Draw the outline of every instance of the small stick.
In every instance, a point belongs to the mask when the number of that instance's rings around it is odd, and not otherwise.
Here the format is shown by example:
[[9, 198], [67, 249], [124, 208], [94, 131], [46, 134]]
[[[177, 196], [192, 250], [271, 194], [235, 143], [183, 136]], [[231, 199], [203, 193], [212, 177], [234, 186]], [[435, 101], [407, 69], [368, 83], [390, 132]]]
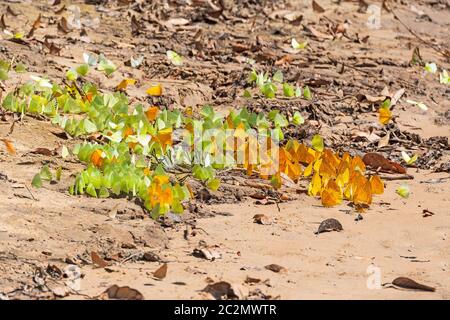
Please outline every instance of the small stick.
[[24, 185], [32, 197], [35, 201], [38, 201], [34, 196], [33, 194], [26, 184], [24, 184]]

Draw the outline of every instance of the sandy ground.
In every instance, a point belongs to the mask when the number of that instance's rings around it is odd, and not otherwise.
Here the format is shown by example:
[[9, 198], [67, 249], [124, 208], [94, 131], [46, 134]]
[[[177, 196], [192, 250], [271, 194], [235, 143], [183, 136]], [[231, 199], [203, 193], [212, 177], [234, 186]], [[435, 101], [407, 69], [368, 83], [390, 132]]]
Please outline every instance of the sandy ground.
[[[370, 35], [368, 44], [357, 43], [345, 38], [329, 41], [309, 39], [312, 50], [296, 58], [285, 74], [303, 83], [312, 79], [332, 79], [336, 87], [318, 86], [313, 88], [316, 99], [313, 105], [276, 99], [255, 102], [255, 107], [299, 108], [309, 115], [310, 125], [323, 134], [329, 146], [362, 153], [378, 149], [366, 141], [360, 142], [351, 132], [371, 127], [379, 134], [386, 131], [378, 125], [375, 109], [354, 100], [343, 102], [338, 91], [343, 90], [344, 96], [365, 93], [375, 96], [386, 86], [392, 91], [406, 88], [406, 98], [425, 102], [430, 107], [426, 114], [404, 102], [395, 107], [395, 129], [408, 134], [381, 150], [398, 161], [400, 150], [415, 150], [422, 156], [435, 149], [441, 153], [434, 162], [425, 163], [421, 168], [409, 168], [411, 196], [405, 201], [394, 192], [403, 181], [386, 179], [386, 194], [376, 197], [373, 205], [356, 221], [357, 212], [346, 204], [332, 208], [323, 208], [318, 200], [303, 194], [292, 195], [295, 200], [262, 206], [245, 194], [237, 200], [213, 204], [197, 203], [197, 212], [186, 213], [181, 220], [169, 216], [163, 223], [154, 221], [135, 203], [126, 199], [97, 199], [69, 196], [67, 189], [82, 166], [76, 160], [30, 153], [37, 147], [59, 150], [62, 144], [71, 146], [80, 140], [63, 140], [57, 134], [63, 132], [44, 119], [26, 117], [15, 125], [13, 133], [8, 136], [12, 120], [7, 117], [0, 122], [0, 136], [13, 140], [17, 153], [14, 157], [0, 148], [0, 298], [37, 299], [61, 298], [56, 288], [65, 288], [65, 280], [50, 270], [64, 270], [70, 265], [77, 265], [82, 275], [77, 293], [71, 292], [65, 299], [94, 298], [113, 284], [126, 285], [139, 290], [146, 299], [203, 299], [209, 297], [200, 291], [210, 282], [226, 281], [242, 289], [242, 299], [450, 299], [450, 196], [450, 176], [448, 172], [434, 172], [436, 168], [450, 160], [449, 146], [432, 146], [412, 142], [410, 134], [417, 134], [424, 140], [435, 136], [450, 137], [449, 110], [449, 88], [426, 76], [421, 68], [407, 67], [414, 46], [420, 44], [423, 58], [450, 69], [448, 61], [429, 46], [422, 44], [387, 12], [383, 14], [383, 26], [379, 31], [365, 28], [366, 14], [357, 13], [358, 2], [344, 2], [340, 5], [327, 1], [319, 1], [327, 9], [324, 15], [337, 21], [349, 20], [351, 34]], [[263, 49], [247, 54], [252, 57], [264, 56], [257, 66], [265, 66], [271, 54], [277, 59], [286, 54], [280, 47], [288, 45], [292, 33], [300, 39], [308, 36], [297, 26], [285, 26], [286, 22], [266, 17], [280, 8], [265, 8], [266, 15], [210, 25], [200, 22], [183, 27], [175, 38], [165, 38], [166, 30], [154, 31], [152, 23], [139, 37], [130, 37], [127, 9], [101, 10], [95, 6], [73, 1], [91, 15], [102, 17], [100, 28], [88, 31], [90, 43], [83, 42], [78, 34], [60, 35], [49, 17], [58, 16], [49, 10], [47, 1], [37, 1], [24, 6], [14, 1], [0, 1], [2, 14], [8, 6], [22, 13], [15, 19], [6, 15], [8, 25], [30, 25], [40, 11], [45, 12], [46, 26], [36, 31], [34, 38], [40, 40], [46, 34], [52, 35], [62, 50], [59, 56], [51, 55], [33, 41], [31, 48], [1, 40], [2, 57], [15, 57], [29, 63], [29, 72], [11, 78], [4, 85], [8, 91], [33, 73], [44, 73], [55, 79], [61, 76], [61, 70], [80, 63], [82, 51], [100, 50], [116, 61], [124, 61], [136, 52], [142, 52], [149, 62], [139, 71], [124, 66], [109, 79], [94, 73], [90, 80], [109, 90], [125, 76], [137, 78], [142, 84], [128, 93], [134, 100], [142, 101], [148, 83], [162, 82], [172, 103], [179, 107], [209, 103], [219, 110], [242, 103], [240, 84], [248, 73], [235, 58], [229, 42], [220, 43], [218, 37], [224, 30], [247, 44], [259, 41]], [[403, 19], [428, 41], [449, 47], [449, 5], [409, 1], [407, 5], [394, 4]], [[189, 58], [183, 74], [165, 62], [165, 50], [173, 47], [186, 56], [196, 29], [203, 29], [203, 60]], [[423, 292], [390, 288], [369, 289], [367, 283], [373, 270], [379, 271], [381, 284], [385, 284], [402, 275], [436, 288], [436, 292]], [[63, 181], [36, 189], [31, 186], [32, 177], [45, 162], [53, 168], [63, 165]], [[319, 223], [326, 218], [337, 218], [342, 224], [344, 231], [314, 235]], [[287, 10], [303, 10], [303, 24], [321, 26], [308, 2], [299, 2]], [[374, 67], [347, 68], [343, 75], [326, 58], [328, 54], [350, 66], [359, 61], [376, 63]], [[222, 257], [212, 261], [193, 256], [193, 250], [206, 245]], [[94, 267], [90, 255], [93, 250], [110, 264], [105, 268]], [[271, 225], [255, 224], [252, 217], [260, 212], [274, 219]], [[168, 265], [167, 277], [157, 281], [152, 273], [164, 263]], [[410, 5], [425, 11], [432, 21], [418, 19]], [[171, 16], [192, 12], [188, 5], [169, 10]], [[285, 268], [285, 272], [275, 273], [264, 267], [275, 263]], [[259, 27], [257, 40], [249, 31], [254, 20]], [[273, 30], [281, 30], [282, 40], [273, 35]], [[423, 210], [429, 210], [433, 215], [424, 217]], [[349, 105], [356, 111], [345, 111]]]

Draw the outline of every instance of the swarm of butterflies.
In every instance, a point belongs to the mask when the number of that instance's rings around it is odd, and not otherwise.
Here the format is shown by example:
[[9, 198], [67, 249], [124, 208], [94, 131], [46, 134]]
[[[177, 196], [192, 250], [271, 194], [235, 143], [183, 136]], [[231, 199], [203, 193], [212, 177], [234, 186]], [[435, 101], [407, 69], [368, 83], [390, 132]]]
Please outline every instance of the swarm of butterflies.
[[[175, 155], [181, 157], [174, 144], [173, 130], [182, 127], [192, 131], [193, 125], [200, 125], [204, 129], [235, 130], [234, 139], [244, 142], [234, 148], [234, 157], [239, 150], [246, 154], [244, 163], [234, 165], [245, 168], [248, 175], [258, 174], [261, 178], [270, 180], [274, 188], [281, 188], [287, 179], [297, 185], [301, 178], [311, 179], [306, 191], [310, 196], [319, 197], [324, 206], [329, 207], [341, 204], [345, 199], [353, 203], [357, 210], [363, 210], [371, 204], [373, 196], [384, 193], [384, 184], [378, 175], [367, 176], [365, 164], [359, 156], [352, 157], [348, 152], [340, 155], [325, 147], [321, 135], [314, 135], [310, 147], [293, 139], [275, 148], [276, 152], [258, 154], [256, 161], [249, 161], [251, 144], [256, 142], [245, 132], [250, 129], [263, 130], [274, 130], [282, 141], [284, 136], [282, 129], [290, 124], [299, 125], [304, 122], [298, 114], [288, 121], [279, 111], [273, 110], [269, 114], [248, 112], [244, 109], [232, 111], [226, 116], [216, 114], [211, 107], [204, 107], [197, 117], [188, 107], [186, 112], [164, 110], [155, 105], [147, 106], [140, 105], [130, 108], [125, 93], [128, 87], [137, 84], [135, 79], [125, 79], [118, 84], [114, 94], [99, 92], [94, 85], [79, 79], [87, 74], [93, 62], [86, 58], [86, 63], [65, 75], [69, 82], [61, 87], [39, 77], [32, 77], [33, 83], [28, 83], [18, 90], [7, 95], [2, 104], [4, 108], [14, 112], [39, 113], [51, 117], [53, 123], [58, 124], [71, 135], [103, 137], [101, 144], [83, 143], [70, 152], [89, 166], [77, 176], [77, 180], [71, 188], [73, 194], [86, 194], [96, 197], [108, 197], [111, 191], [115, 194], [130, 194], [142, 198], [149, 209], [157, 209], [156, 216], [171, 211], [179, 212], [183, 210], [181, 202], [194, 195], [188, 184], [172, 181], [159, 160]], [[192, 175], [213, 189], [217, 189], [220, 183], [213, 172], [224, 168], [223, 164], [203, 161], [201, 165], [192, 165]], [[158, 97], [164, 95], [161, 83], [147, 88], [146, 93], [151, 96]], [[202, 141], [210, 152], [221, 149]], [[418, 157], [408, 157], [409, 163], [414, 162]], [[3, 141], [9, 149], [13, 148], [9, 141]], [[109, 66], [108, 60], [102, 58], [103, 64]], [[387, 103], [382, 109], [390, 111]], [[193, 158], [191, 153], [183, 158]], [[69, 153], [66, 147], [64, 159]], [[70, 114], [79, 114], [72, 119]], [[258, 150], [262, 149], [262, 145], [257, 145]], [[263, 143], [270, 143], [269, 139]]]

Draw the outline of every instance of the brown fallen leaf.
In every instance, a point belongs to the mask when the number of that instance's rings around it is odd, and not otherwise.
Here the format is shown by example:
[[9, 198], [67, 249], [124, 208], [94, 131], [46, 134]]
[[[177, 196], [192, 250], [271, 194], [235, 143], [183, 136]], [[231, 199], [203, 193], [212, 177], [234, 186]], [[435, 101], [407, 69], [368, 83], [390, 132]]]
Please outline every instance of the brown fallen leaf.
[[184, 18], [172, 18], [168, 20], [165, 23], [171, 26], [181, 26], [186, 25], [190, 23], [190, 20], [188, 20]]
[[285, 55], [279, 59], [274, 63], [276, 66], [280, 65], [289, 64], [291, 63], [293, 59], [292, 55], [286, 54], [288, 55]]
[[306, 27], [313, 36], [319, 39], [333, 39], [333, 36], [329, 34], [324, 33], [317, 30], [313, 27], [311, 26], [307, 26], [309, 27]]
[[59, 55], [59, 54], [62, 49], [63, 48], [58, 48], [53, 42], [49, 42], [47, 38], [47, 36], [44, 41], [44, 45], [49, 51], [49, 53], [55, 55]]
[[109, 265], [108, 262], [107, 262], [99, 256], [97, 252], [93, 251], [91, 253], [91, 258], [93, 263], [98, 266], [98, 267], [103, 268]]
[[66, 296], [69, 295], [70, 292], [68, 288], [64, 286], [65, 287], [61, 286], [52, 289], [52, 293], [57, 297], [61, 297], [61, 298]]
[[144, 253], [143, 258], [146, 261], [153, 262], [157, 262], [161, 261], [161, 258], [155, 253], [149, 251]]
[[288, 270], [284, 267], [277, 264], [270, 264], [265, 266], [265, 269], [272, 271], [276, 273], [286, 273], [287, 271]]
[[193, 250], [193, 254], [195, 257], [202, 258], [213, 261], [222, 257], [222, 254], [217, 250], [213, 247], [209, 248], [197, 248]]
[[144, 296], [137, 290], [129, 287], [130, 286], [126, 286], [120, 287], [116, 285], [113, 285], [103, 292], [106, 294], [109, 299], [131, 300], [143, 300]]
[[409, 278], [405, 277], [398, 277], [392, 281], [392, 284], [401, 288], [417, 290], [433, 292], [435, 291], [435, 288], [425, 285], [418, 283], [415, 281]]
[[299, 26], [301, 23], [303, 19], [303, 16], [301, 12], [299, 11], [293, 11], [283, 16], [283, 18], [287, 20], [291, 25], [295, 26]]
[[131, 19], [131, 29], [132, 35], [139, 35], [141, 31], [142, 27], [141, 23], [138, 20], [134, 14]]
[[263, 214], [257, 214], [253, 216], [254, 222], [260, 224], [264, 225], [268, 225], [272, 224], [272, 219], [269, 217]]
[[369, 5], [368, 3], [367, 3], [363, 0], [359, 0], [358, 3], [359, 7], [357, 12], [362, 13], [366, 13], [367, 9]]
[[391, 107], [395, 106], [399, 100], [403, 95], [405, 93], [405, 89], [403, 88], [401, 88], [394, 93], [391, 98]]
[[38, 18], [35, 20], [33, 24], [31, 29], [27, 35], [27, 38], [31, 38], [33, 35], [35, 30], [39, 28], [41, 24], [41, 14], [39, 14]]
[[158, 279], [161, 280], [165, 278], [167, 273], [168, 267], [167, 263], [165, 263], [153, 273], [153, 276]]
[[329, 218], [321, 222], [321, 223], [318, 228], [318, 230], [314, 233], [319, 234], [324, 232], [337, 231], [341, 231], [344, 229], [343, 228], [341, 224], [338, 220], [333, 218]]
[[267, 197], [265, 193], [263, 192], [259, 192], [257, 191], [249, 195], [251, 198], [261, 200], [266, 198]]
[[418, 65], [421, 66], [425, 66], [425, 63], [420, 53], [419, 47], [415, 47], [412, 54], [412, 57], [409, 64], [410, 64], [410, 66]]
[[258, 278], [254, 278], [247, 276], [246, 281], [245, 279], [245, 283], [251, 284], [260, 283], [261, 281], [262, 280]]
[[7, 26], [4, 19], [4, 15], [3, 13], [0, 19], [0, 27], [2, 30], [2, 31], [6, 29], [7, 27]]
[[11, 15], [14, 16], [18, 16], [18, 13], [14, 12], [10, 6], [8, 5], [6, 9], [6, 12]]
[[322, 13], [325, 12], [325, 9], [314, 0], [312, 0], [312, 7], [314, 12]]
[[435, 213], [427, 209], [423, 209], [422, 213], [423, 217], [426, 217], [433, 216]]
[[374, 170], [391, 173], [397, 173], [404, 174], [406, 173], [406, 169], [398, 163], [391, 161], [387, 159], [381, 154], [373, 152], [371, 152], [364, 155], [363, 159], [362, 159], [365, 165], [373, 169]]
[[381, 148], [385, 146], [389, 145], [390, 136], [390, 132], [387, 133], [387, 134], [380, 139], [379, 138], [378, 144], [378, 148]]
[[64, 4], [60, 9], [55, 10], [55, 14], [60, 14], [64, 12], [66, 8]]
[[250, 45], [248, 45], [240, 43], [234, 42], [235, 43], [231, 43], [232, 48], [234, 52], [241, 53], [247, 51], [249, 51], [251, 49]]
[[213, 283], [206, 286], [202, 291], [211, 294], [213, 298], [217, 300], [238, 299], [243, 299], [246, 294], [244, 288], [241, 286], [229, 283], [225, 281], [221, 281], [219, 282]]
[[14, 155], [16, 154], [16, 151], [11, 141], [7, 139], [1, 139], [4, 143], [7, 150], [9, 154]]
[[64, 17], [62, 17], [59, 22], [57, 26], [58, 30], [62, 32], [63, 33], [67, 34], [71, 32], [71, 28], [69, 26], [66, 18]]
[[39, 154], [48, 156], [52, 156], [54, 153], [55, 152], [47, 148], [43, 148], [39, 147], [30, 152], [30, 153], [35, 154]]
[[386, 95], [374, 96], [367, 94], [358, 93], [356, 96], [356, 97], [359, 102], [367, 101], [371, 103], [379, 103], [383, 102], [386, 98]]

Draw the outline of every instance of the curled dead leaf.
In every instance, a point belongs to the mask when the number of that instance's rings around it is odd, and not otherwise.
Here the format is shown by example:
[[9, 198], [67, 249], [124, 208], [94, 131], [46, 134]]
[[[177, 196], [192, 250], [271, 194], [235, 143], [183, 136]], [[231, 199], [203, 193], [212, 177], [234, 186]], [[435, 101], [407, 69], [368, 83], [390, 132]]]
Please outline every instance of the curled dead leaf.
[[251, 194], [250, 195], [251, 198], [261, 200], [266, 198], [266, 194], [263, 192], [259, 192], [257, 191]]
[[103, 268], [109, 265], [105, 260], [101, 258], [97, 252], [93, 251], [91, 253], [91, 257], [93, 264], [97, 265], [98, 267]]
[[106, 290], [105, 290], [104, 294], [106, 294], [109, 299], [130, 300], [143, 300], [144, 296], [137, 290], [129, 287], [130, 286], [126, 286], [120, 287], [116, 285], [113, 285]]
[[425, 285], [419, 283], [409, 278], [405, 277], [398, 277], [392, 281], [392, 284], [401, 288], [417, 290], [433, 292], [435, 291], [435, 288]]
[[322, 13], [325, 12], [325, 9], [314, 0], [312, 2], [312, 7], [314, 12]]
[[62, 17], [59, 22], [57, 26], [59, 31], [60, 31], [66, 34], [71, 32], [71, 28], [70, 28], [66, 18], [64, 17]]
[[287, 271], [288, 270], [284, 267], [277, 264], [270, 264], [265, 266], [265, 269], [272, 271], [276, 273], [286, 273]]
[[329, 34], [324, 33], [317, 30], [313, 27], [311, 26], [307, 26], [309, 27], [306, 27], [313, 36], [319, 39], [333, 39], [333, 36]]
[[344, 229], [343, 228], [341, 224], [338, 220], [333, 218], [329, 218], [321, 222], [316, 233], [317, 234], [323, 233], [324, 232], [337, 231], [341, 231]]
[[245, 298], [246, 294], [245, 290], [241, 285], [231, 284], [225, 281], [221, 281], [219, 282], [213, 283], [206, 286], [202, 291], [211, 294], [214, 299], [219, 300], [237, 299], [241, 299]]
[[213, 261], [217, 259], [220, 259], [222, 256], [221, 252], [220, 252], [214, 248], [197, 248], [193, 250], [193, 254], [195, 257], [202, 258]]
[[257, 278], [255, 278], [247, 276], [246, 281], [245, 279], [245, 283], [251, 284], [260, 283], [261, 281], [261, 279]]
[[390, 136], [390, 132], [389, 131], [386, 135], [379, 139], [378, 144], [378, 148], [381, 148], [386, 146], [389, 145]]
[[30, 153], [35, 154], [39, 154], [48, 156], [52, 156], [54, 153], [55, 152], [47, 148], [43, 148], [39, 147], [30, 152]]
[[272, 219], [269, 217], [263, 214], [255, 214], [253, 218], [255, 223], [261, 224], [264, 225], [268, 225], [272, 224]]
[[378, 170], [383, 172], [404, 174], [406, 173], [406, 169], [398, 163], [391, 161], [387, 159], [381, 154], [373, 152], [364, 155], [363, 160], [364, 164], [374, 170]]
[[18, 16], [19, 14], [13, 11], [11, 7], [8, 5], [6, 9], [6, 13], [11, 15], [14, 16]]

